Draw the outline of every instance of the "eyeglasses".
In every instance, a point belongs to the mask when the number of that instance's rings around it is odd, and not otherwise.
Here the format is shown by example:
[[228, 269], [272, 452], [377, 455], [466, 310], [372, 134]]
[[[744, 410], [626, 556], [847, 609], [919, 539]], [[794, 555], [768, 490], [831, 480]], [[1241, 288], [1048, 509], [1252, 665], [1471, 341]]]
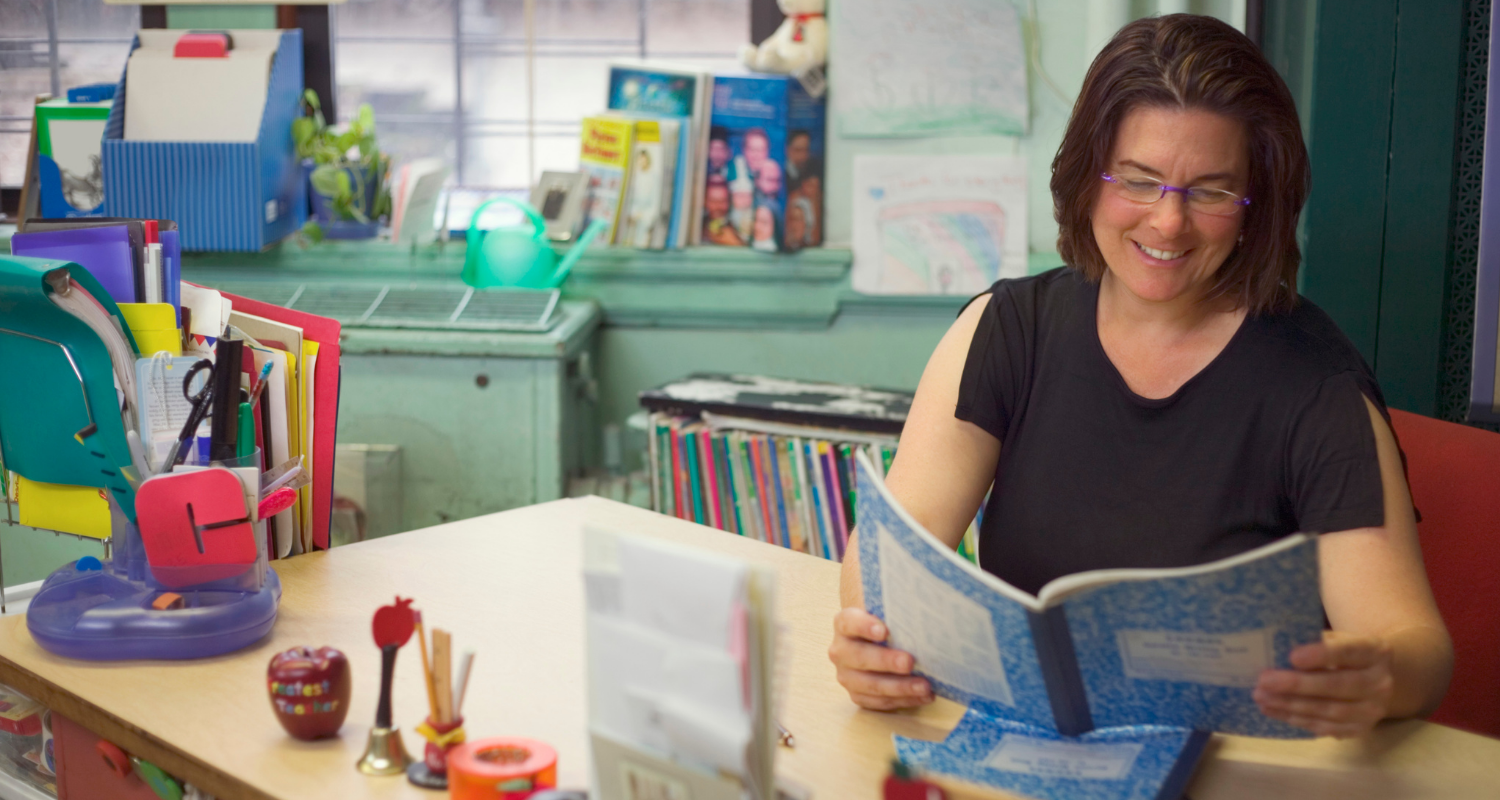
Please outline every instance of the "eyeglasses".
[[1140, 175], [1113, 175], [1101, 172], [1101, 179], [1116, 185], [1127, 200], [1143, 204], [1151, 204], [1163, 198], [1169, 192], [1180, 193], [1191, 210], [1212, 215], [1227, 216], [1250, 204], [1251, 200], [1226, 190], [1201, 187], [1178, 187], [1167, 185], [1151, 177]]

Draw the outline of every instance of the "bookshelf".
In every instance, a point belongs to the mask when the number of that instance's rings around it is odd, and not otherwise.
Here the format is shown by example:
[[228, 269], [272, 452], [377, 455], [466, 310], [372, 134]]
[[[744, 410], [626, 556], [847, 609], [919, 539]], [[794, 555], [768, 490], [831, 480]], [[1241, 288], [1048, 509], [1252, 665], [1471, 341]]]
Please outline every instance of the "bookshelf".
[[[866, 453], [883, 476], [893, 462], [901, 429], [912, 402], [912, 392], [755, 376], [700, 372], [641, 393], [641, 405], [649, 413], [647, 470], [651, 478], [653, 508], [659, 512], [826, 559], [841, 561], [855, 527], [858, 491], [853, 460], [860, 451]], [[960, 547], [960, 553], [973, 560], [979, 520], [975, 518]]]

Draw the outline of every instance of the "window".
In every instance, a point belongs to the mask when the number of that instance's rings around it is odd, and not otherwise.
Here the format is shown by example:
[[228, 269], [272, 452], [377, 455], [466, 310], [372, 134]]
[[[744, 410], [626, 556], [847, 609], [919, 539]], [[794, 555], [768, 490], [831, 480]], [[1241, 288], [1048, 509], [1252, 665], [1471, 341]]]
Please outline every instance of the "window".
[[[738, 46], [748, 39], [750, 0], [534, 0], [534, 125], [527, 126], [525, 0], [350, 0], [331, 9], [339, 113], [347, 119], [363, 101], [374, 107], [383, 146], [400, 160], [432, 155], [447, 159], [464, 185], [516, 188], [528, 186], [542, 170], [576, 168], [579, 118], [603, 109], [607, 62], [618, 57], [662, 58], [720, 70], [735, 67]], [[0, 186], [18, 186], [23, 180], [33, 98], [38, 93], [62, 94], [70, 86], [119, 80], [131, 39], [141, 23], [139, 7], [105, 5], [102, 0], [5, 0], [0, 3]]]
[[749, 0], [535, 0], [533, 135], [528, 136], [525, 0], [353, 0], [331, 9], [339, 112], [346, 119], [364, 102], [373, 106], [382, 146], [399, 160], [432, 155], [448, 160], [462, 185], [513, 188], [529, 187], [542, 170], [577, 169], [579, 119], [604, 109], [608, 61], [620, 58], [660, 58], [722, 71], [737, 66], [737, 48], [749, 38]]
[[63, 95], [68, 87], [119, 80], [140, 16], [139, 6], [107, 6], [100, 0], [3, 0], [0, 4], [0, 186], [18, 186], [24, 181], [26, 155], [36, 94]]

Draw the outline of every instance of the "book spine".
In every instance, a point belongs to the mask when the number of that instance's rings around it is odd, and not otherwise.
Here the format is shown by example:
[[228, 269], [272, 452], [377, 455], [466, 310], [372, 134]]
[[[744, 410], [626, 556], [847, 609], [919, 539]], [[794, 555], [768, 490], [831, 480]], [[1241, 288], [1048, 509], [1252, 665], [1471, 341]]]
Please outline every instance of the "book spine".
[[814, 499], [820, 540], [826, 559], [839, 560], [833, 543], [832, 528], [820, 460], [818, 456], [818, 444], [816, 440], [809, 440], [806, 444], [806, 457], [809, 470], [809, 479]]
[[1172, 769], [1162, 784], [1156, 796], [1156, 800], [1176, 800], [1187, 797], [1186, 790], [1205, 749], [1213, 733], [1205, 730], [1193, 730]]
[[[660, 457], [658, 439], [659, 420], [657, 414], [653, 413], [649, 416], [651, 433], [648, 439], [648, 465], [649, 471], [652, 509], [659, 513], [663, 513], [663, 507], [659, 474], [659, 467]], [[403, 181], [405, 176], [403, 167]]]
[[779, 526], [782, 547], [793, 549], [793, 541], [787, 511], [787, 502], [779, 456], [780, 448], [776, 436], [766, 436], [764, 443], [764, 456], [769, 468], [769, 477], [774, 488], [775, 509]]
[[753, 469], [750, 457], [750, 445], [746, 434], [736, 433], [736, 458], [744, 483], [748, 509], [747, 513], [754, 538], [761, 541], [766, 541], [763, 523], [760, 513], [760, 500], [753, 474]]
[[699, 432], [696, 438], [700, 463], [703, 467], [709, 522], [713, 527], [723, 529], [723, 523], [719, 501], [717, 466], [710, 449], [711, 431], [705, 430]]
[[681, 444], [681, 420], [674, 420], [669, 430], [671, 437], [676, 516], [682, 519], [691, 520], [691, 511], [687, 488], [687, 469]]
[[740, 517], [739, 506], [735, 488], [734, 474], [729, 461], [726, 434], [720, 432], [715, 435], [713, 442], [716, 462], [719, 466], [719, 470], [727, 520], [730, 525], [729, 531], [743, 536], [743, 529]]
[[827, 492], [828, 504], [831, 508], [831, 518], [837, 557], [841, 561], [844, 555], [847, 542], [847, 528], [843, 512], [842, 491], [838, 481], [837, 467], [830, 442], [819, 442], [819, 454], [822, 465]]
[[794, 437], [789, 444], [789, 456], [794, 468], [795, 482], [802, 529], [806, 544], [806, 552], [826, 558], [818, 538], [817, 527], [813, 522], [812, 509], [812, 499], [808, 482], [803, 443], [801, 437]]
[[854, 469], [853, 452], [850, 445], [842, 442], [838, 447], [838, 454], [836, 460], [842, 485], [847, 532], [852, 532], [856, 525], [855, 514], [857, 489]]
[[770, 496], [768, 483], [763, 469], [764, 463], [762, 456], [762, 442], [763, 436], [753, 434], [750, 438], [751, 449], [750, 454], [752, 468], [763, 519], [765, 520], [766, 540], [773, 544], [780, 544], [776, 529], [772, 507], [775, 499]]
[[692, 441], [693, 434], [691, 430], [684, 428], [679, 433], [679, 446], [683, 456], [686, 519], [690, 521], [701, 522], [701, 512], [698, 505], [696, 488], [697, 480], [697, 468]]
[[1048, 697], [1051, 703], [1056, 730], [1066, 736], [1080, 736], [1094, 727], [1064, 608], [1056, 605], [1041, 612], [1027, 611], [1033, 640]]
[[780, 483], [786, 502], [785, 516], [789, 530], [792, 549], [805, 552], [806, 541], [805, 532], [802, 528], [795, 474], [789, 452], [789, 442], [779, 438], [775, 442], [775, 455], [780, 471]]

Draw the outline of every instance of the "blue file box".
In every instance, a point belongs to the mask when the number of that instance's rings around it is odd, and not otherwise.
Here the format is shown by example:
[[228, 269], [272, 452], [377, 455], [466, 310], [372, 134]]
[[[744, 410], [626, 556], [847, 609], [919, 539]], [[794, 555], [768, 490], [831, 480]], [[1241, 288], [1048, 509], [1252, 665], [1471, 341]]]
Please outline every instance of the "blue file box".
[[[172, 219], [178, 223], [183, 251], [258, 251], [297, 230], [306, 219], [306, 185], [296, 159], [290, 123], [300, 115], [303, 86], [302, 31], [283, 30], [272, 65], [258, 137], [255, 142], [174, 142], [130, 141], [123, 139], [127, 86], [123, 72], [105, 131], [102, 151], [106, 207], [116, 216], [150, 219]], [[137, 36], [131, 52], [141, 45]]]

